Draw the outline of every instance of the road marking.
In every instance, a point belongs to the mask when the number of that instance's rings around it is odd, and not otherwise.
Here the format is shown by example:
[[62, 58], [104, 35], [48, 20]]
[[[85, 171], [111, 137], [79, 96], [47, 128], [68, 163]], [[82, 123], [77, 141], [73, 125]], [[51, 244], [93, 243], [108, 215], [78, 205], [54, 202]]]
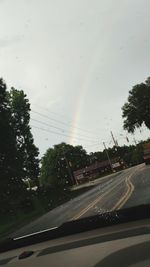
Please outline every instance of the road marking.
[[127, 191], [124, 196], [121, 196], [123, 197], [119, 199], [119, 200], [111, 210], [111, 211], [115, 210], [119, 210], [120, 209], [124, 206], [127, 201], [131, 196], [134, 190], [134, 186], [131, 181], [130, 179], [131, 179], [133, 175], [134, 175], [138, 172], [141, 172], [143, 168], [142, 169], [143, 165], [140, 169], [139, 167], [139, 170], [137, 170], [129, 176], [126, 178], [125, 182], [127, 186]]
[[114, 186], [109, 190], [101, 196], [100, 196], [97, 198], [85, 208], [72, 218], [71, 220], [77, 220], [78, 219], [88, 211], [92, 208], [94, 207], [92, 206], [94, 206], [104, 197], [109, 193], [116, 187], [121, 183], [123, 182], [121, 180], [121, 182]]
[[132, 193], [134, 190], [134, 186], [130, 180], [132, 176], [131, 174], [130, 176], [126, 178], [125, 182], [127, 187], [127, 191], [126, 191], [125, 195], [123, 195], [111, 210], [111, 211], [115, 210], [119, 210], [120, 208], [124, 206], [124, 205], [130, 197]]
[[[128, 176], [125, 181], [128, 189], [127, 190], [127, 191], [124, 196], [120, 199], [119, 200], [115, 206], [114, 206], [112, 210], [116, 209], [115, 207], [117, 206], [117, 210], [118, 209], [123, 206], [130, 197], [133, 191], [134, 191], [134, 187], [131, 181], [130, 180], [134, 173], [135, 174], [137, 171], [136, 169], [136, 171]], [[121, 182], [114, 186], [109, 190], [102, 195], [97, 198], [85, 208], [78, 213], [78, 214], [74, 216], [71, 220], [76, 220], [78, 219], [92, 208], [104, 197], [108, 194], [116, 187], [122, 183], [122, 180]], [[138, 173], [140, 171], [141, 171], [143, 166], [138, 169]]]

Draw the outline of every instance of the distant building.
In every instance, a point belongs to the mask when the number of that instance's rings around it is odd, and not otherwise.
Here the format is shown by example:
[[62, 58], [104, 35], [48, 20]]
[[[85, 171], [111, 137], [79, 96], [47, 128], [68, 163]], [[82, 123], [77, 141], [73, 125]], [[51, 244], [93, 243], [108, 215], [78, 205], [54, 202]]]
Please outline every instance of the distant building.
[[100, 176], [104, 174], [109, 173], [113, 170], [115, 172], [126, 168], [125, 164], [123, 160], [119, 158], [113, 158], [115, 159], [111, 159], [111, 167], [108, 160], [101, 162], [96, 162], [93, 164], [82, 169], [78, 170], [73, 173], [76, 180], [80, 183], [81, 183], [87, 180], [91, 180]]

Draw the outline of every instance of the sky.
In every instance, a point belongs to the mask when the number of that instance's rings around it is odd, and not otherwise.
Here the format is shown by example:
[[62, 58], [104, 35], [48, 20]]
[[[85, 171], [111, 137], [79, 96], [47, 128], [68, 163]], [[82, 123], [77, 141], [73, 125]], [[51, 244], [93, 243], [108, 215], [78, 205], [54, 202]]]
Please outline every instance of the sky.
[[[39, 147], [41, 157], [48, 148], [61, 142], [65, 142], [74, 145], [82, 145], [88, 152], [103, 150], [103, 141], [108, 146], [114, 146], [110, 133], [111, 130], [120, 145], [127, 144], [126, 138], [127, 134], [123, 129], [122, 113], [121, 108], [127, 100], [129, 90], [136, 84], [145, 81], [150, 74], [150, 36], [149, 32], [150, 24], [150, 18], [149, 14], [150, 6], [149, 0], [65, 0], [0, 0], [0, 76], [6, 81], [8, 88], [12, 86], [20, 90], [24, 90], [31, 103], [31, 123], [35, 144]], [[131, 145], [134, 139], [138, 141], [149, 137], [149, 132], [144, 126], [141, 131], [137, 130], [134, 135], [127, 135]]]

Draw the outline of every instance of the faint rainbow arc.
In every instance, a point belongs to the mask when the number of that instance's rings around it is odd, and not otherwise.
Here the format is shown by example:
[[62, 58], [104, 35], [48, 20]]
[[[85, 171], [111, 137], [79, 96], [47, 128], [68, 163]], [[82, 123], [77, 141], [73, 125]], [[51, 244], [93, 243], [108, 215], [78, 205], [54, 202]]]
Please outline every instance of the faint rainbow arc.
[[84, 79], [82, 84], [80, 93], [77, 99], [76, 108], [73, 117], [72, 124], [72, 128], [70, 131], [71, 136], [69, 139], [69, 143], [73, 145], [74, 145], [75, 141], [75, 137], [76, 137], [78, 132], [77, 128], [75, 130], [75, 127], [78, 127], [80, 125], [80, 121], [83, 113], [84, 108], [84, 104], [88, 90], [88, 88], [91, 82], [92, 78], [93, 72], [97, 65], [99, 57], [97, 52], [98, 50], [99, 49], [95, 49], [95, 52], [91, 60], [91, 64], [89, 64], [89, 68], [88, 68], [84, 77]]

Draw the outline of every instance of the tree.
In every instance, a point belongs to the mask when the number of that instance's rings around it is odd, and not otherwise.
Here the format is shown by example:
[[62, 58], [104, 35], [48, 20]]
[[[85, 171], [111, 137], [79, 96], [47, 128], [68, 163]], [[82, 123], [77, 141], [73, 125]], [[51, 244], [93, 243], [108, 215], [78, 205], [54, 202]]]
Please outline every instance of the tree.
[[9, 92], [5, 83], [1, 78], [0, 81], [0, 204], [1, 202], [0, 209], [1, 215], [3, 213], [7, 214], [11, 212], [12, 214], [18, 212], [18, 210], [29, 210], [32, 206], [32, 201], [30, 193], [27, 192], [26, 186], [23, 180], [29, 178], [37, 183], [38, 179], [39, 171], [39, 167], [38, 150], [34, 143], [33, 137], [31, 131], [29, 124], [30, 118], [30, 106], [29, 101], [23, 91], [19, 91], [13, 88]]
[[[16, 140], [13, 126], [12, 121], [12, 117], [9, 100], [9, 96], [6, 85], [2, 79], [0, 79], [0, 205], [0, 213], [14, 212], [16, 205], [13, 204], [20, 201], [26, 193], [26, 189], [23, 183], [19, 178], [17, 170], [17, 151]], [[17, 194], [17, 199], [16, 197]]]
[[91, 152], [89, 156], [90, 160], [90, 164], [92, 164], [98, 161], [101, 162], [99, 161], [103, 161], [107, 160], [107, 156], [105, 151], [101, 152], [100, 151], [98, 152]]
[[[143, 162], [143, 153], [142, 142], [136, 146], [132, 145], [128, 146], [113, 146], [112, 148], [108, 148], [108, 152], [110, 157], [110, 159], [119, 158], [123, 159], [123, 160], [128, 166], [133, 165], [135, 165]], [[90, 162], [93, 163], [96, 161], [103, 161], [108, 160], [106, 155], [105, 151], [101, 152], [90, 153]]]
[[73, 171], [84, 167], [88, 165], [89, 163], [89, 158], [86, 152], [82, 147], [83, 146], [74, 146], [64, 143], [60, 143], [62, 144], [55, 145], [54, 148], [49, 148], [46, 152], [42, 159], [41, 164], [42, 164], [41, 169], [41, 173], [40, 178], [41, 184], [48, 186], [56, 186], [54, 187], [75, 183], [73, 175]]
[[12, 117], [12, 121], [13, 127], [15, 134], [17, 150], [17, 161], [21, 179], [25, 179], [29, 178], [33, 180], [37, 183], [38, 182], [39, 168], [39, 161], [38, 156], [39, 152], [37, 147], [34, 144], [33, 135], [32, 137], [31, 129], [29, 124], [30, 120], [30, 105], [29, 101], [26, 96], [26, 95], [22, 90], [20, 91], [13, 88], [11, 88], [9, 100], [10, 100], [11, 111]]
[[134, 129], [141, 127], [143, 123], [150, 129], [150, 78], [148, 78], [145, 83], [138, 84], [134, 86], [132, 90], [130, 91], [129, 92], [128, 102], [124, 104], [124, 106], [122, 108], [123, 113], [122, 116], [124, 119], [124, 129], [132, 133], [136, 130]]
[[0, 79], [0, 171], [4, 174], [0, 177], [3, 177], [7, 174], [5, 173], [9, 173], [12, 166], [12, 156], [10, 155], [15, 155], [15, 139], [13, 133], [13, 129], [11, 123], [11, 116], [7, 92], [6, 89], [7, 89], [6, 85], [2, 79]]

